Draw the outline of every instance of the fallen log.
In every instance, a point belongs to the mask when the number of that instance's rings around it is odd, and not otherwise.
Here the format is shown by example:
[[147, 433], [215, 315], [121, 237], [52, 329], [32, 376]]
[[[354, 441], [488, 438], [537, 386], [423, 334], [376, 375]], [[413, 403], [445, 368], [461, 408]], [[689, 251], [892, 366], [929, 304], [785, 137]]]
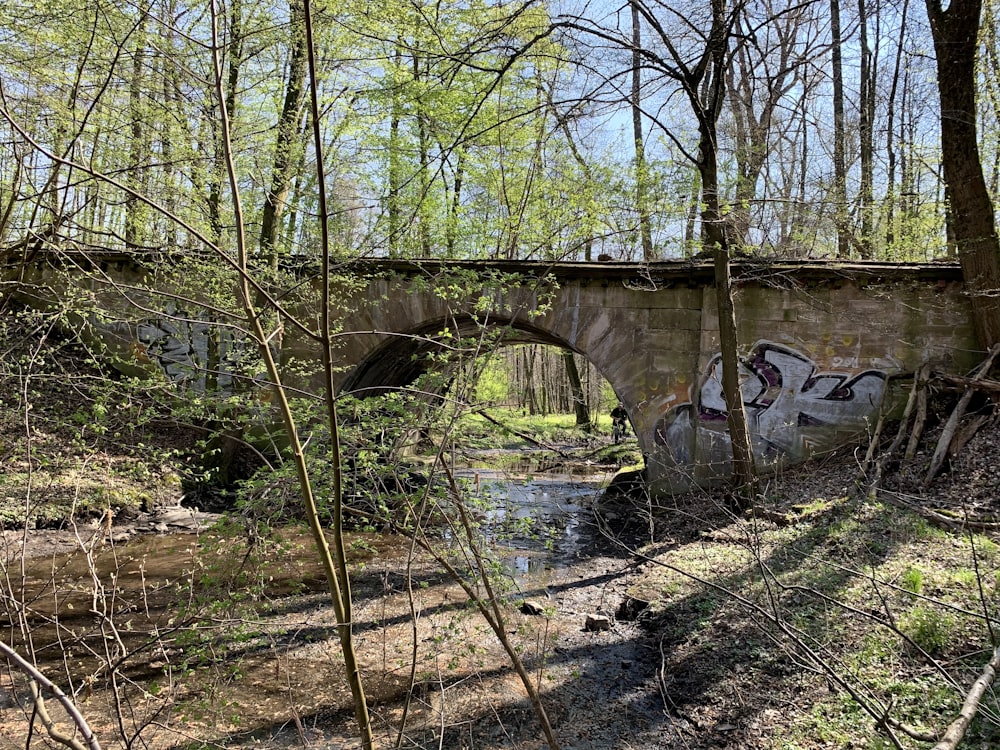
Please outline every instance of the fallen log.
[[933, 750], [954, 750], [962, 739], [968, 727], [978, 711], [983, 696], [995, 680], [997, 670], [1000, 666], [1000, 647], [995, 647], [992, 658], [985, 666], [979, 677], [966, 695], [961, 709], [958, 716], [949, 726]]

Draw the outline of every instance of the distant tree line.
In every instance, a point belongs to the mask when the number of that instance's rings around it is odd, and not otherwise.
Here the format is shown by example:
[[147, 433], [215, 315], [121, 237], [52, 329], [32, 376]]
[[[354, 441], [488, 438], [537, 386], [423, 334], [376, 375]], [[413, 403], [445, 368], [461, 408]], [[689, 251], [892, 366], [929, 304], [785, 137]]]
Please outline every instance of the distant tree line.
[[[390, 2], [374, 14], [367, 3], [348, 2], [312, 13], [321, 79], [316, 81], [331, 236], [336, 254], [500, 258], [651, 259], [700, 253], [717, 231], [743, 251], [773, 256], [832, 256], [894, 260], [927, 259], [957, 253], [956, 237], [945, 230], [951, 198], [945, 186], [932, 30], [958, 11], [896, 0], [785, 4], [755, 0], [589, 6], [575, 13], [540, 1], [514, 4]], [[150, 0], [137, 4], [69, 0], [55, 5], [13, 0], [0, 11], [0, 246], [10, 251], [48, 242], [140, 252], [197, 250], [202, 240], [166, 217], [140, 193], [232, 252], [235, 240], [217, 107], [227, 107], [253, 261], [263, 264], [318, 252], [316, 150], [307, 98], [302, 0], [260, 5], [231, 0], [211, 6], [177, 0]], [[1000, 185], [1000, 46], [994, 2], [976, 3], [965, 37], [972, 40], [979, 113], [972, 113], [990, 197]], [[223, 79], [217, 91], [206, 53], [217, 50]], [[98, 170], [114, 181], [96, 180], [87, 170]]]
[[[615, 398], [609, 383], [593, 365], [583, 357], [553, 346], [532, 344], [504, 348], [495, 355], [495, 359], [480, 377], [478, 392], [480, 398], [491, 404], [512, 408], [531, 415], [541, 415], [573, 413], [581, 407], [586, 415], [582, 423], [588, 423], [600, 413], [611, 411]], [[576, 373], [574, 386], [573, 367]]]

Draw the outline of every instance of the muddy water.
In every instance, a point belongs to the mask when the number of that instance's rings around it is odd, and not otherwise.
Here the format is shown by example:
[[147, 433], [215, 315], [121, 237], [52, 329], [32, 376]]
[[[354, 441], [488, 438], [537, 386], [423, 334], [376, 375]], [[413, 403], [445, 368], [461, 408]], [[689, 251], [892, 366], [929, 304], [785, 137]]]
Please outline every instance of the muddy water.
[[[41, 651], [60, 652], [66, 641], [76, 641], [81, 673], [93, 668], [95, 661], [106, 657], [108, 644], [118, 640], [129, 650], [156, 634], [194, 620], [237, 588], [266, 591], [269, 597], [323, 590], [326, 583], [317, 569], [310, 536], [298, 530], [280, 535], [281, 552], [262, 569], [255, 562], [244, 535], [214, 531], [199, 533], [184, 532], [137, 536], [127, 543], [112, 544], [110, 538], [84, 539], [76, 552], [34, 557], [22, 562], [15, 558], [7, 565], [3, 597], [11, 621], [13, 642], [22, 641], [17, 631], [26, 632]], [[513, 576], [523, 582], [571, 564], [584, 548], [598, 540], [593, 525], [589, 523], [590, 510], [607, 480], [567, 476], [521, 477], [471, 470], [463, 473], [478, 497], [482, 525]], [[355, 562], [396, 557], [407, 546], [398, 539], [375, 533], [347, 537]], [[112, 622], [126, 623], [126, 628], [108, 631]]]

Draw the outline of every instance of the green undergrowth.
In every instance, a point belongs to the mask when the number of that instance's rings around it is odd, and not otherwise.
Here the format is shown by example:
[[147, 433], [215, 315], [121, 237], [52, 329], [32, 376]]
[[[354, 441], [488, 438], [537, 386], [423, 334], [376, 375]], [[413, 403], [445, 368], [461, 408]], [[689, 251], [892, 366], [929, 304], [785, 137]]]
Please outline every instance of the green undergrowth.
[[471, 412], [461, 417], [452, 436], [453, 439], [470, 447], [485, 449], [492, 448], [518, 448], [530, 443], [530, 439], [546, 445], [585, 440], [610, 433], [610, 419], [606, 419], [607, 425], [602, 427], [599, 418], [596, 430], [591, 433], [576, 425], [574, 414], [529, 415], [516, 410], [492, 408], [486, 411], [490, 420], [479, 413]]
[[[663, 540], [642, 550], [650, 561], [629, 593], [653, 604], [643, 621], [659, 637], [664, 672], [683, 671], [684, 689], [701, 703], [716, 700], [722, 705], [735, 694], [754, 696], [726, 720], [735, 726], [770, 716], [773, 748], [880, 748], [893, 746], [876, 716], [887, 716], [918, 733], [940, 734], [958, 713], [964, 694], [990, 658], [992, 647], [984, 610], [994, 617], [1000, 596], [1000, 554], [993, 540], [939, 530], [921, 517], [889, 505], [845, 496], [804, 498], [795, 503], [769, 498], [757, 518], [728, 514], [724, 503], [712, 496], [684, 499], [659, 513]], [[990, 694], [963, 747], [994, 747], [1000, 744], [1000, 703]], [[927, 747], [898, 728], [895, 733], [904, 748]], [[667, 696], [683, 711], [684, 693]]]
[[127, 460], [110, 460], [98, 464], [76, 461], [58, 466], [44, 465], [31, 472], [14, 470], [0, 474], [0, 528], [39, 528], [62, 527], [73, 521], [86, 522], [104, 518], [109, 514], [113, 518], [125, 513], [147, 511], [157, 507], [176, 504], [182, 495], [181, 480], [176, 473], [166, 469], [138, 480], [136, 469], [143, 464]]
[[470, 412], [461, 416], [449, 437], [449, 442], [465, 451], [538, 451], [553, 448], [551, 458], [555, 460], [565, 458], [569, 451], [594, 464], [641, 465], [642, 460], [635, 437], [629, 434], [618, 446], [611, 442], [611, 418], [606, 415], [593, 415], [595, 422], [588, 428], [577, 426], [574, 414], [531, 415], [517, 410], [490, 408], [486, 413], [489, 418], [480, 413]]

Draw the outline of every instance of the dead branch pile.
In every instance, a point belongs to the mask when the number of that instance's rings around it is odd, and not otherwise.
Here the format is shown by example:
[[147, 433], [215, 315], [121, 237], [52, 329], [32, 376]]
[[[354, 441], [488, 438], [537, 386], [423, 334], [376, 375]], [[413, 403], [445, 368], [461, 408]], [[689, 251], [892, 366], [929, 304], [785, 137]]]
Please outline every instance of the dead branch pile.
[[[924, 498], [882, 488], [882, 482], [888, 468], [896, 462], [913, 460], [927, 423], [929, 391], [957, 391], [960, 395], [944, 423], [919, 487], [925, 491], [938, 475], [947, 461], [954, 459], [984, 426], [1000, 422], [1000, 381], [988, 378], [1000, 351], [1000, 344], [993, 347], [980, 365], [968, 377], [931, 372], [925, 364], [914, 373], [910, 393], [894, 441], [875, 459], [882, 424], [880, 420], [863, 465], [866, 475], [868, 496], [892, 503], [920, 516], [934, 525], [965, 533], [1000, 531], [1000, 522], [991, 519], [971, 518], [966, 508], [961, 514], [927, 507]], [[979, 708], [981, 699], [993, 684], [1000, 661], [1000, 647], [995, 642], [992, 657], [966, 695], [960, 713], [941, 736], [933, 750], [952, 750], [958, 746]], [[975, 396], [980, 396], [984, 404], [972, 417], [965, 418]]]
[[[1000, 381], [988, 377], [1000, 352], [1000, 344], [993, 347], [980, 365], [968, 377], [934, 372], [925, 364], [914, 373], [909, 396], [894, 439], [890, 445], [876, 457], [882, 424], [881, 419], [863, 464], [867, 479], [867, 494], [871, 497], [885, 493], [882, 482], [888, 468], [899, 461], [912, 461], [927, 425], [930, 392], [957, 391], [961, 394], [943, 425], [932, 455], [921, 482], [921, 488], [925, 490], [939, 474], [947, 461], [954, 458], [983, 427], [1000, 420]], [[969, 418], [965, 418], [970, 405], [977, 394], [988, 403]]]

